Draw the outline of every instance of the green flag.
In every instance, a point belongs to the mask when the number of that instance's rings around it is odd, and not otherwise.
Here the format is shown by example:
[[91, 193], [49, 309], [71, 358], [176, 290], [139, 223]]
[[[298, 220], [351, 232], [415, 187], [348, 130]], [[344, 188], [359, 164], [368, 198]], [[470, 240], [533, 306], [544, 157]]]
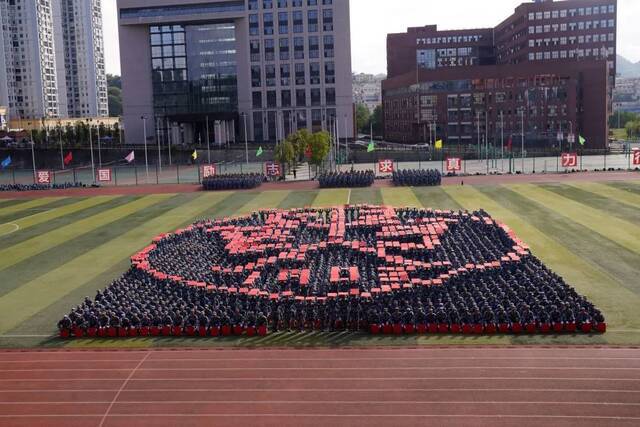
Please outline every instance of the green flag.
[[374, 142], [370, 142], [368, 145], [367, 150], [368, 153], [375, 151], [375, 146]]
[[584, 146], [586, 142], [586, 140], [583, 136], [579, 135], [579, 141], [580, 145]]
[[262, 155], [263, 154], [263, 150], [261, 146], [260, 146], [258, 150], [257, 151], [256, 156], [258, 157]]

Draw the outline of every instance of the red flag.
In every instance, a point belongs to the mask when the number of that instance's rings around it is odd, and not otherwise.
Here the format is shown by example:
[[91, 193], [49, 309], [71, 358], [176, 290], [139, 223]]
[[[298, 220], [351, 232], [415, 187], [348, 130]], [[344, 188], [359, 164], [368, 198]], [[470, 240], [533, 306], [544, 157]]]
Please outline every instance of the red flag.
[[64, 158], [64, 165], [67, 166], [72, 162], [73, 158], [72, 152], [69, 152]]
[[509, 137], [507, 145], [507, 149], [510, 151], [512, 151], [512, 143], [513, 145], [512, 137]]
[[305, 155], [310, 158], [311, 157], [313, 153], [312, 151], [312, 147], [309, 145], [308, 144], [306, 151], [305, 150]]

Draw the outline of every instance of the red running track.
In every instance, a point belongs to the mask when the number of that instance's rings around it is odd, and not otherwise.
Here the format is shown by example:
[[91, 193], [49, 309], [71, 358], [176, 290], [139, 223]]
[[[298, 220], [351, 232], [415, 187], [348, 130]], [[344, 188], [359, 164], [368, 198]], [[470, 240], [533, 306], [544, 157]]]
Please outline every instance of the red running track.
[[0, 351], [0, 426], [7, 426], [236, 426], [240, 425], [295, 426], [354, 425], [371, 427], [381, 425], [512, 425], [623, 426], [640, 425], [640, 348], [459, 347], [454, 348], [354, 349], [281, 349], [86, 351]]

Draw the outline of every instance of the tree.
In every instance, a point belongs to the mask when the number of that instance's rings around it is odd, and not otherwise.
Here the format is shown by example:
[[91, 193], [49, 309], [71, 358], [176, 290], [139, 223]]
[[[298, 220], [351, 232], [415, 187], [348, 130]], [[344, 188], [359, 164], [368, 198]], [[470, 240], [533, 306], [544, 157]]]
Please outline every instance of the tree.
[[625, 128], [626, 134], [628, 138], [629, 139], [633, 139], [637, 138], [640, 134], [640, 120], [635, 120], [637, 121], [630, 121], [626, 123]]
[[638, 114], [631, 112], [622, 112], [618, 113], [616, 112], [609, 117], [609, 128], [626, 128], [627, 123], [635, 121], [640, 120], [640, 116]]
[[309, 144], [311, 138], [311, 134], [306, 129], [302, 129], [289, 135], [286, 140], [292, 143], [295, 151], [295, 156], [296, 160], [303, 158]]
[[107, 81], [107, 86], [110, 87], [116, 87], [122, 90], [121, 77], [117, 75], [108, 74], [106, 75]]
[[373, 128], [374, 135], [382, 135], [384, 131], [383, 124], [383, 110], [381, 105], [378, 105], [375, 109], [371, 117], [371, 124]]
[[330, 143], [331, 137], [329, 133], [325, 131], [312, 134], [308, 144], [308, 148], [311, 154], [309, 161], [309, 163], [316, 166], [320, 166], [323, 163], [330, 151]]
[[108, 105], [109, 115], [113, 117], [121, 116], [123, 111], [122, 106], [122, 88], [121, 81], [121, 77], [109, 74], [107, 75], [108, 97]]
[[278, 144], [275, 149], [274, 155], [274, 159], [279, 163], [285, 166], [290, 166], [294, 164], [296, 159], [296, 154], [295, 149], [293, 144], [290, 140], [286, 139]]
[[359, 132], [365, 133], [369, 133], [369, 126], [371, 115], [367, 107], [363, 104], [357, 104], [356, 109], [356, 125]]

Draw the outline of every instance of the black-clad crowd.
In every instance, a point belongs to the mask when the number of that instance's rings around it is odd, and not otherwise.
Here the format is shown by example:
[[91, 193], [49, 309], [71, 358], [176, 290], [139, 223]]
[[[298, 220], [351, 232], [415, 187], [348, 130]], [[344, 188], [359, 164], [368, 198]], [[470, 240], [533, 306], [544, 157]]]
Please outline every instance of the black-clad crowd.
[[202, 183], [204, 190], [210, 191], [223, 190], [248, 189], [253, 189], [259, 187], [265, 180], [265, 176], [261, 174], [254, 173], [250, 174], [232, 174], [211, 176], [203, 179]]
[[375, 180], [375, 175], [373, 171], [351, 171], [347, 172], [333, 172], [321, 174], [318, 178], [321, 188], [359, 188], [372, 186]]
[[[343, 216], [335, 210], [298, 210], [283, 214], [278, 218], [291, 233], [287, 240], [293, 249], [330, 241], [331, 230], [344, 226], [344, 241], [318, 248], [303, 258], [281, 256], [282, 248], [268, 246], [261, 252], [249, 251], [229, 253], [229, 240], [222, 237], [223, 230], [245, 230], [248, 236], [273, 219], [274, 212], [263, 212], [222, 222], [200, 221], [191, 228], [158, 241], [148, 257], [149, 269], [186, 280], [216, 285], [216, 289], [177, 283], [170, 278], [159, 278], [135, 266], [92, 299], [87, 298], [58, 323], [62, 335], [120, 336], [143, 335], [223, 335], [284, 330], [363, 330], [393, 332], [491, 333], [605, 331], [603, 313], [530, 254], [506, 261], [516, 242], [483, 211], [450, 213], [413, 209], [396, 210], [396, 225], [414, 228], [422, 224], [433, 224], [436, 217], [450, 220], [433, 249], [420, 248], [421, 234], [407, 232], [381, 236], [379, 226], [372, 223], [367, 207], [346, 207]], [[435, 282], [427, 286], [403, 284], [395, 289], [381, 287], [383, 270], [398, 265], [398, 257], [418, 268], [412, 270], [411, 279]], [[342, 273], [357, 266], [357, 278], [335, 280], [331, 273], [337, 266]], [[380, 240], [385, 240], [386, 257], [376, 251], [354, 250], [353, 241], [374, 249]], [[306, 268], [309, 274], [305, 284], [291, 272]], [[259, 271], [259, 279], [247, 286], [247, 280], [254, 271]], [[246, 266], [262, 263], [261, 268], [253, 269]], [[498, 267], [485, 266], [502, 259]], [[247, 292], [248, 287], [262, 292]], [[300, 220], [297, 229], [291, 225]]]
[[418, 170], [404, 170], [394, 171], [393, 176], [393, 182], [395, 186], [410, 186], [414, 187], [423, 186], [441, 186], [442, 178], [440, 171], [432, 169], [423, 170], [422, 168]]
[[58, 189], [81, 188], [86, 187], [86, 185], [80, 182], [64, 182], [66, 183], [44, 184], [0, 184], [0, 191], [28, 191], [45, 190]]

